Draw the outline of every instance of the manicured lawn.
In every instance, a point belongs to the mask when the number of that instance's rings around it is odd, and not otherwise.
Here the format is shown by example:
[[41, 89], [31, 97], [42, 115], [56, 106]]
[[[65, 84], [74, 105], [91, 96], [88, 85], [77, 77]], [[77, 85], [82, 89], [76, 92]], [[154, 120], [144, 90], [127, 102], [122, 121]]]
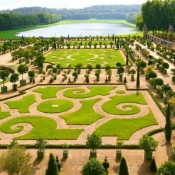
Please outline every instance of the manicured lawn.
[[115, 136], [119, 138], [117, 139], [129, 140], [129, 139], [134, 133], [140, 129], [141, 129], [148, 126], [156, 125], [157, 123], [157, 122], [153, 114], [150, 109], [150, 111], [149, 114], [140, 118], [126, 119], [113, 119], [105, 123], [99, 127], [98, 127], [94, 133], [99, 135], [102, 136]]
[[[140, 112], [140, 108], [133, 104], [134, 105], [130, 104], [126, 104], [129, 103], [133, 103], [146, 105], [147, 104], [143, 95], [141, 94], [143, 93], [139, 93], [139, 95], [134, 94], [128, 95], [117, 96], [111, 97], [111, 99], [112, 100], [108, 101], [102, 105], [102, 109], [106, 112], [110, 114], [119, 115], [129, 115], [136, 114]], [[123, 106], [124, 110], [119, 109], [115, 106], [121, 104], [122, 104], [123, 102]]]
[[42, 99], [55, 98], [56, 96], [56, 94], [58, 91], [63, 89], [67, 87], [47, 87], [43, 88], [38, 88], [33, 90], [33, 92], [37, 92], [43, 94], [41, 95]]
[[80, 88], [76, 88], [70, 89], [66, 91], [65, 91], [63, 95], [66, 97], [71, 98], [78, 98], [76, 99], [82, 98], [86, 98], [93, 97], [99, 95], [100, 95], [104, 96], [109, 94], [109, 91], [113, 90], [116, 87], [114, 86], [88, 86], [88, 90], [89, 88], [90, 90], [91, 91], [86, 93], [84, 89]]
[[87, 67], [87, 64], [91, 63], [94, 68], [96, 64], [101, 64], [101, 66], [106, 67], [104, 66], [108, 64], [112, 67], [115, 67], [117, 62], [119, 62], [124, 65], [125, 63], [125, 62], [122, 56], [118, 50], [110, 49], [64, 49], [62, 50], [58, 50], [50, 52], [47, 56], [46, 54], [46, 61], [49, 62], [62, 65], [63, 67], [67, 67], [70, 63], [74, 68], [78, 63], [81, 63], [83, 67]]
[[29, 111], [30, 104], [31, 106], [35, 101], [36, 103], [35, 96], [36, 95], [32, 94], [30, 95], [24, 96], [21, 100], [11, 101], [6, 102], [6, 104], [10, 107], [8, 108], [14, 109], [18, 109], [19, 113], [28, 113]]
[[49, 113], [58, 113], [66, 111], [72, 108], [74, 105], [71, 101], [63, 99], [52, 99], [54, 100], [49, 100], [45, 101], [42, 103], [41, 103], [37, 106], [37, 110], [42, 112]]
[[47, 117], [37, 116], [26, 116], [24, 117], [18, 117], [3, 123], [0, 127], [0, 129], [2, 132], [10, 134], [15, 133], [21, 132], [23, 130], [23, 126], [22, 125], [15, 129], [12, 129], [11, 127], [16, 124], [24, 123], [28, 123], [32, 125], [33, 126], [32, 130], [28, 133], [22, 136], [17, 137], [16, 139], [25, 140], [34, 140], [39, 138], [40, 137], [44, 138], [42, 139], [52, 140], [56, 140], [54, 139], [61, 140], [76, 140], [83, 130], [84, 129], [57, 129], [57, 125], [56, 121], [52, 119]]
[[85, 100], [81, 101], [82, 107], [78, 110], [73, 113], [67, 114], [63, 116], [60, 116], [65, 119], [66, 123], [70, 125], [87, 125], [91, 124], [101, 118], [102, 118], [102, 116], [94, 111], [93, 109], [93, 105], [100, 100], [102, 99], [99, 98], [97, 99], [89, 100]]
[[10, 112], [4, 112], [3, 110], [3, 113], [1, 107], [0, 109], [0, 119], [6, 118], [6, 117], [10, 116]]

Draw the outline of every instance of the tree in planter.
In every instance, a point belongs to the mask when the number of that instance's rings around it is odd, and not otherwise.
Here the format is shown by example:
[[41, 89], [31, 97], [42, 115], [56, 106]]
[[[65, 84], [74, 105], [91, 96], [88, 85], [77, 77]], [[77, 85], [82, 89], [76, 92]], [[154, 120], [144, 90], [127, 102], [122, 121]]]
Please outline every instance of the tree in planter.
[[90, 159], [84, 166], [82, 171], [83, 173], [83, 175], [105, 175], [106, 173], [104, 168], [101, 163], [102, 162], [100, 162], [94, 158]]
[[96, 64], [96, 69], [101, 69], [101, 65], [100, 64]]
[[158, 168], [157, 174], [160, 175], [174, 175], [175, 169], [175, 163], [170, 161], [166, 161], [165, 163]]
[[151, 161], [150, 166], [150, 170], [153, 172], [157, 172], [157, 168], [154, 156], [153, 159]]
[[157, 76], [157, 74], [153, 71], [149, 71], [146, 75], [146, 79], [148, 80], [152, 78], [156, 78]]
[[49, 155], [48, 169], [47, 167], [46, 171], [46, 175], [58, 175], [58, 167], [55, 159], [52, 153]]
[[149, 136], [146, 134], [142, 136], [139, 141], [139, 144], [142, 150], [143, 149], [144, 151], [144, 155], [146, 159], [152, 159], [152, 152], [155, 151], [158, 145], [158, 143], [153, 137]]
[[28, 71], [28, 67], [24, 64], [20, 64], [22, 65], [19, 65], [17, 69], [18, 71], [22, 76], [22, 80], [20, 80], [20, 85], [22, 86], [26, 85], [26, 80], [23, 79], [23, 74], [27, 72]]
[[111, 69], [107, 69], [106, 72], [108, 76], [108, 81], [111, 81], [112, 71]]
[[166, 117], [165, 132], [165, 138], [167, 142], [170, 142], [172, 133], [171, 120], [170, 121], [171, 112], [171, 108], [169, 102], [168, 105], [166, 112]]
[[38, 159], [43, 159], [44, 157], [45, 147], [47, 142], [41, 138], [39, 138], [38, 140], [37, 138], [36, 146], [38, 147], [37, 156]]
[[31, 71], [28, 72], [28, 75], [30, 79], [30, 83], [34, 83], [35, 81], [34, 76], [35, 78], [35, 72], [31, 70]]
[[116, 146], [118, 149], [116, 151], [116, 159], [120, 158], [119, 159], [122, 157], [122, 153], [120, 148], [122, 147], [123, 143], [123, 141], [118, 140]]
[[11, 74], [10, 78], [10, 82], [13, 83], [14, 83], [13, 86], [13, 90], [16, 91], [17, 89], [17, 84], [15, 84], [19, 79], [19, 75], [16, 73], [12, 74]]
[[100, 74], [101, 70], [99, 69], [98, 69], [95, 71], [96, 81], [99, 81], [100, 79]]
[[137, 74], [136, 87], [139, 88], [140, 86], [140, 70], [146, 67], [146, 62], [142, 61], [144, 60], [138, 59], [136, 61], [137, 70]]
[[8, 70], [0, 70], [0, 79], [2, 79], [3, 83], [3, 87], [1, 87], [1, 92], [7, 92], [7, 86], [4, 86], [4, 84], [5, 80], [9, 77], [10, 73]]
[[63, 158], [66, 159], [68, 158], [68, 147], [70, 147], [66, 144], [64, 144], [63, 147], [64, 148], [63, 153]]
[[96, 153], [96, 149], [97, 149], [101, 146], [102, 142], [101, 137], [93, 133], [92, 135], [88, 135], [87, 137], [86, 146], [90, 148], [91, 149], [90, 154], [90, 158], [95, 157], [96, 158], [97, 157]]
[[122, 81], [123, 77], [124, 70], [123, 66], [121, 66], [118, 68], [118, 72], [117, 72], [119, 75], [119, 81]]
[[78, 75], [77, 71], [74, 71], [72, 75], [73, 77], [74, 75], [74, 81], [75, 83], [78, 77]]
[[[175, 69], [171, 69], [172, 74], [173, 72], [172, 81], [175, 82]], [[174, 58], [174, 60], [175, 60], [175, 59]]]
[[162, 65], [162, 69], [161, 70], [163, 74], [166, 74], [167, 72], [168, 67], [169, 69], [169, 64], [165, 62], [163, 62]]
[[25, 148], [20, 146], [17, 144], [13, 145], [15, 146], [9, 147], [7, 151], [1, 154], [0, 159], [0, 164], [3, 169], [8, 172], [9, 175], [19, 174], [24, 175], [31, 175], [32, 171], [32, 167], [30, 163], [31, 159], [31, 155], [28, 153], [26, 153], [26, 149]]
[[120, 162], [119, 169], [119, 175], [129, 175], [128, 169], [126, 161], [124, 157], [123, 156]]
[[155, 78], [154, 85], [156, 89], [156, 86], [160, 86], [163, 85], [164, 82], [163, 79], [159, 78]]

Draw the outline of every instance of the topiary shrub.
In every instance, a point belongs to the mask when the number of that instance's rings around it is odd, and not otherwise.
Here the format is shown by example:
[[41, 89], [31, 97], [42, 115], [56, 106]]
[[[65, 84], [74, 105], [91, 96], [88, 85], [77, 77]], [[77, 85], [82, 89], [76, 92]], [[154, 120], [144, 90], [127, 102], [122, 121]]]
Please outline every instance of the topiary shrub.
[[129, 175], [128, 169], [126, 161], [124, 157], [123, 156], [120, 162], [119, 171], [119, 175]]

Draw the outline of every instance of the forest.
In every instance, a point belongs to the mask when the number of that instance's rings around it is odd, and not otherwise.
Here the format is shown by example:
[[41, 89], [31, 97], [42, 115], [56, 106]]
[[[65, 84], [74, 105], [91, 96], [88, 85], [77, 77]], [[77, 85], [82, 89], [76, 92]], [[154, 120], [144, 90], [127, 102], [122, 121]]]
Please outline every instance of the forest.
[[138, 15], [136, 24], [139, 29], [142, 30], [144, 23], [147, 26], [148, 30], [153, 31], [167, 31], [167, 30], [170, 25], [171, 24], [175, 29], [175, 0], [149, 0], [141, 6], [141, 13]]
[[0, 30], [5, 30], [19, 28], [32, 26], [36, 25], [49, 24], [53, 23], [58, 22], [61, 20], [81, 20], [94, 18], [99, 19], [123, 19], [127, 20], [127, 21], [135, 24], [136, 22], [137, 15], [140, 11], [141, 6], [139, 5], [96, 5], [94, 6], [88, 7], [80, 9], [70, 9], [62, 8], [64, 9], [55, 8], [31, 7], [25, 7], [12, 10], [4, 10], [0, 11]]

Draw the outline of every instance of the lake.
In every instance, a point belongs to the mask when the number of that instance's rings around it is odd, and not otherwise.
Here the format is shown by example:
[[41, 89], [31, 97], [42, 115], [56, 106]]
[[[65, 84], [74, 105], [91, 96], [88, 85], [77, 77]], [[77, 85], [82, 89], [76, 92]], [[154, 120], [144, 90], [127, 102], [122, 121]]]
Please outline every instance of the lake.
[[81, 36], [97, 36], [95, 35], [102, 36], [106, 36], [114, 34], [116, 35], [121, 34], [131, 34], [137, 32], [137, 29], [133, 27], [127, 26], [129, 25], [119, 24], [101, 23], [80, 23], [76, 24], [66, 24], [62, 25], [52, 26], [45, 28], [41, 28], [23, 32], [21, 32], [16, 36], [23, 36], [30, 37], [34, 36], [37, 37], [41, 36], [46, 37], [53, 37], [68, 36], [68, 33], [70, 37]]

